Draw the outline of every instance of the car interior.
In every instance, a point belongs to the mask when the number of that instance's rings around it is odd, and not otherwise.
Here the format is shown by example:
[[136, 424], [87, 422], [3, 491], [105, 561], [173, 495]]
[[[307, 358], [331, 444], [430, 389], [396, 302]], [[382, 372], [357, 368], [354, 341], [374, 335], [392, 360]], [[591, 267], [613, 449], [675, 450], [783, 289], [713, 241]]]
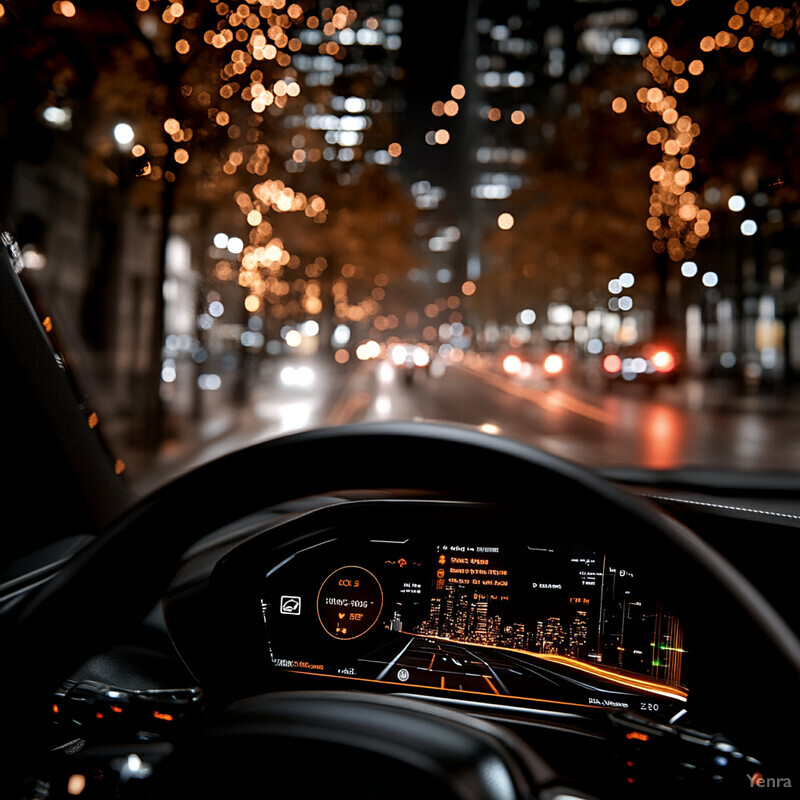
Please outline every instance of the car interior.
[[[6, 732], [2, 767], [3, 797], [70, 797], [287, 796], [509, 798], [739, 796], [756, 786], [784, 791], [797, 778], [794, 733], [799, 663], [793, 545], [800, 519], [797, 486], [788, 478], [706, 471], [591, 470], [517, 442], [461, 426], [413, 421], [357, 424], [301, 431], [245, 447], [187, 471], [146, 497], [135, 497], [117, 475], [59, 351], [15, 269], [11, 240], [1, 255], [3, 398], [11, 459], [5, 474], [6, 528], [25, 531], [4, 552], [0, 581]], [[555, 637], [568, 638], [581, 663], [541, 646]]]

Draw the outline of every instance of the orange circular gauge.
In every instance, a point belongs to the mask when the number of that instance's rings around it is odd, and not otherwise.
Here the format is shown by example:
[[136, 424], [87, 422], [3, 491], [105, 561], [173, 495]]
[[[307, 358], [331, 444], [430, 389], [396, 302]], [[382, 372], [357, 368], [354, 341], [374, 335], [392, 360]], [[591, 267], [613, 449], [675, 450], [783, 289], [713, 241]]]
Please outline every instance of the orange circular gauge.
[[345, 566], [334, 571], [322, 582], [317, 599], [317, 611], [320, 622], [325, 632], [335, 639], [345, 640], [358, 638], [370, 630], [378, 620], [383, 606], [383, 593], [381, 585], [375, 576], [363, 567], [355, 566]]

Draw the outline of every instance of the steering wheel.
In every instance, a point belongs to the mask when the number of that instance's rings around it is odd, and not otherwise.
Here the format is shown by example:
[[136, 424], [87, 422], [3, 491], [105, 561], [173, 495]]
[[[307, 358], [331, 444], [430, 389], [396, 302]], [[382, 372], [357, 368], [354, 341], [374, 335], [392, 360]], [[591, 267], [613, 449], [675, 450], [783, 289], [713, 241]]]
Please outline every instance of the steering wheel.
[[[517, 442], [465, 428], [429, 423], [389, 422], [304, 431], [254, 445], [192, 470], [130, 508], [50, 580], [5, 616], [3, 672], [7, 689], [5, 703], [17, 730], [13, 763], [22, 763], [45, 728], [50, 695], [70, 671], [141, 620], [159, 600], [180, 565], [182, 555], [197, 540], [236, 519], [294, 499], [347, 490], [407, 490], [455, 498], [515, 504], [536, 494], [563, 504], [580, 504], [590, 497], [593, 513], [612, 512], [616, 521], [660, 539], [656, 544], [678, 550], [739, 605], [793, 676], [800, 674], [800, 641], [783, 619], [734, 567], [686, 527], [643, 501], [618, 489], [583, 468]], [[247, 753], [250, 759], [268, 737], [273, 752], [283, 753], [285, 734], [304, 743], [332, 770], [340, 749], [371, 755], [365, 778], [379, 776], [387, 759], [401, 757], [422, 782], [438, 771], [444, 797], [516, 797], [555, 778], [534, 752], [498, 727], [403, 698], [351, 693], [298, 693], [258, 696], [223, 710], [202, 740], [215, 756]], [[260, 491], [231, 489], [240, 476], [256, 476]]]

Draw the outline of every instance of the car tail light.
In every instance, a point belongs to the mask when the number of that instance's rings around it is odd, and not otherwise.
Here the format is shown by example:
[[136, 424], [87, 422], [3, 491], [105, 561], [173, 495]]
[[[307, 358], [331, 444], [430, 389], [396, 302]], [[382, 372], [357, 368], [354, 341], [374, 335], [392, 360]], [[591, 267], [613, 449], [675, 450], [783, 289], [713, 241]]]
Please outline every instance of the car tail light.
[[663, 373], [671, 372], [675, 367], [675, 358], [668, 350], [659, 350], [651, 357], [651, 362], [656, 371]]
[[611, 374], [616, 374], [620, 372], [622, 368], [622, 360], [617, 354], [608, 354], [603, 360], [603, 367], [605, 371]]

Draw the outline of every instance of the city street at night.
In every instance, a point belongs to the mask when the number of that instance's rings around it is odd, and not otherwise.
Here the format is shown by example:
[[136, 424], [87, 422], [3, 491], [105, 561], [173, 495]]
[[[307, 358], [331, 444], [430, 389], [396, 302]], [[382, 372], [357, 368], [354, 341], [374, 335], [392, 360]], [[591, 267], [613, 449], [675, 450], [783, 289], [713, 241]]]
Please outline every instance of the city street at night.
[[791, 471], [800, 460], [800, 397], [731, 391], [730, 384], [687, 378], [674, 384], [654, 388], [622, 383], [600, 392], [567, 375], [558, 382], [510, 377], [479, 363], [450, 365], [415, 375], [412, 383], [405, 382], [403, 373], [386, 359], [370, 360], [343, 368], [320, 357], [295, 356], [272, 365], [253, 386], [244, 405], [233, 409], [206, 392], [204, 417], [192, 428], [199, 440], [192, 440], [192, 449], [166, 447], [162, 460], [165, 466], [205, 460], [251, 442], [311, 427], [372, 421], [414, 419], [451, 422], [524, 441], [572, 461], [600, 467], [642, 467], [661, 471], [728, 463], [759, 471]]
[[[0, 4], [0, 30], [18, 86], [9, 101], [0, 221], [17, 241], [19, 269], [39, 299], [116, 458], [115, 470], [138, 485], [152, 485], [184, 459], [204, 459], [239, 445], [303, 428], [390, 419], [439, 420], [481, 428], [592, 466], [793, 471], [798, 461], [800, 158], [797, 125], [800, 91], [791, 75], [800, 12], [732, 2], [730, 9], [678, 0], [650, 8], [621, 3], [542, 4], [469, 2], [459, 9], [368, 0], [341, 6], [277, 2], [132, 2], [123, 14], [97, 2], [59, 3]], [[410, 383], [393, 358], [399, 346], [422, 358]], [[41, 47], [62, 56], [39, 71], [16, 68], [40, 57]]]
[[578, 798], [640, 800], [747, 796], [755, 786], [797, 793], [800, 648], [796, 555], [800, 518], [800, 0], [461, 0], [0, 0], [0, 363], [6, 523], [0, 536], [0, 669], [5, 686], [1, 800], [158, 800], [185, 797], [381, 800]]

